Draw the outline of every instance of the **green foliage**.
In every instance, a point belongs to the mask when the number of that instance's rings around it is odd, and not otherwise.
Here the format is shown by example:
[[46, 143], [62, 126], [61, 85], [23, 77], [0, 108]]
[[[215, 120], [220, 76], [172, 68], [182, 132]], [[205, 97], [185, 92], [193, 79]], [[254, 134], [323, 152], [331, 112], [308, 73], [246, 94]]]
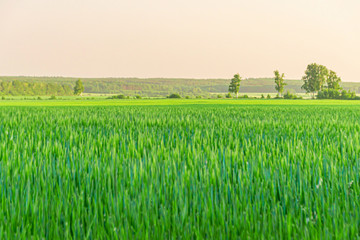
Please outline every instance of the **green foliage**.
[[227, 98], [232, 98], [232, 95], [229, 93], [228, 93], [224, 96]]
[[277, 69], [275, 72], [274, 70], [275, 78], [275, 89], [278, 93], [281, 96], [284, 90], [284, 86], [287, 85], [284, 81], [285, 75], [283, 72], [281, 75]]
[[322, 89], [323, 86], [326, 81], [329, 74], [329, 71], [325, 66], [316, 64], [317, 63], [313, 63], [308, 65], [306, 70], [305, 72], [305, 76], [301, 79], [305, 82], [304, 83], [302, 87], [306, 92], [307, 93], [313, 93], [313, 97], [316, 91], [317, 92]]
[[112, 99], [126, 99], [127, 97], [125, 95], [121, 94], [119, 95], [115, 95], [108, 98]]
[[190, 97], [189, 96], [185, 96], [185, 99], [190, 99]]
[[347, 100], [354, 99], [358, 99], [355, 92], [353, 91], [347, 90], [349, 91], [343, 90], [340, 86], [341, 78], [337, 76], [337, 74], [333, 71], [329, 71], [329, 73], [326, 80], [327, 84], [326, 88], [322, 87], [321, 91], [318, 92], [317, 97], [319, 99], [343, 99]]
[[62, 95], [63, 96], [68, 96], [72, 95], [72, 91], [70, 86], [53, 83], [34, 83], [24, 82], [16, 80], [11, 81], [4, 81], [0, 82], [0, 95], [21, 96], [37, 96], [35, 95], [46, 96], [53, 95], [58, 96]]
[[74, 95], [81, 95], [84, 91], [84, 87], [82, 81], [79, 79], [78, 79], [75, 84], [74, 91]]
[[55, 98], [57, 97], [53, 95], [48, 99], [53, 100], [57, 99]]
[[[149, 79], [127, 78], [85, 78], [81, 79], [84, 85], [84, 93], [119, 94], [123, 94], [127, 96], [133, 96], [140, 95], [143, 97], [165, 97], [174, 91], [183, 95], [193, 96], [215, 94], [223, 93], [223, 95], [228, 92], [229, 83], [229, 79], [175, 79], [157, 78]], [[67, 94], [58, 94], [55, 92], [44, 94], [33, 94], [34, 96], [69, 95], [73, 95], [73, 89], [77, 80], [74, 78], [50, 77], [0, 77], [0, 82], [10, 82], [16, 80], [29, 84], [46, 84], [50, 83], [60, 86], [66, 86], [69, 90]], [[249, 78], [241, 81], [241, 87], [238, 93], [276, 93], [274, 86], [274, 78]], [[287, 90], [298, 93], [306, 93], [301, 87], [304, 83], [299, 80], [285, 80]], [[343, 82], [339, 84], [343, 89], [360, 92], [360, 83], [354, 82]], [[3, 94], [0, 88], [0, 95], [11, 95], [7, 93]], [[45, 89], [39, 89], [42, 91]], [[32, 94], [26, 94], [29, 96]]]
[[181, 98], [181, 96], [180, 95], [176, 93], [173, 93], [169, 95], [168, 98]]
[[267, 99], [271, 99], [271, 97], [269, 93], [267, 96]]
[[235, 74], [233, 78], [231, 80], [229, 87], [229, 93], [235, 93], [237, 98], [238, 98], [238, 94], [240, 89], [240, 83], [242, 79], [241, 78], [239, 74]]
[[141, 99], [142, 97], [140, 95], [136, 95], [136, 99]]
[[340, 94], [339, 90], [335, 89], [329, 89], [326, 88], [322, 89], [322, 90], [318, 92], [317, 97], [319, 99], [340, 99], [341, 93]]
[[217, 97], [218, 98], [222, 98], [222, 95], [218, 94]]
[[[354, 91], [346, 90], [340, 91], [343, 89], [340, 87], [341, 79], [334, 71], [328, 70], [325, 66], [314, 64], [309, 64], [306, 71], [306, 75], [303, 77], [304, 83], [302, 87], [308, 92], [312, 92], [314, 97], [314, 92], [318, 92], [317, 97], [319, 99], [356, 99], [356, 94]], [[326, 82], [326, 87], [325, 85]]]
[[300, 99], [300, 97], [298, 97], [294, 94], [293, 94], [288, 91], [284, 94], [284, 99]]
[[327, 87], [328, 89], [341, 90], [342, 88], [340, 86], [341, 78], [337, 76], [337, 75], [334, 71], [330, 70], [329, 73], [327, 80]]
[[341, 93], [340, 98], [343, 99], [355, 99], [356, 97], [356, 96], [355, 92], [348, 91], [344, 90], [342, 90]]
[[264, 94], [261, 94], [261, 99], [265, 99], [265, 98]]

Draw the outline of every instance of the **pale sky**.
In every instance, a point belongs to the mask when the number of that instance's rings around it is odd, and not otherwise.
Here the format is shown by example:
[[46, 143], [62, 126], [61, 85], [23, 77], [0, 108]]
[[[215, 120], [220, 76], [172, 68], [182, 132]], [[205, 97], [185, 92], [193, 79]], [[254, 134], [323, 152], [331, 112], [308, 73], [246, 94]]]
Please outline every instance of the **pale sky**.
[[192, 0], [0, 0], [0, 75], [53, 76], [98, 77], [174, 77], [197, 78], [230, 78], [233, 74], [238, 73], [245, 78], [252, 77], [272, 77], [275, 68], [285, 73], [287, 78], [300, 79], [304, 72], [307, 64], [314, 62], [325, 65], [338, 73], [344, 81], [360, 81], [360, 0]]

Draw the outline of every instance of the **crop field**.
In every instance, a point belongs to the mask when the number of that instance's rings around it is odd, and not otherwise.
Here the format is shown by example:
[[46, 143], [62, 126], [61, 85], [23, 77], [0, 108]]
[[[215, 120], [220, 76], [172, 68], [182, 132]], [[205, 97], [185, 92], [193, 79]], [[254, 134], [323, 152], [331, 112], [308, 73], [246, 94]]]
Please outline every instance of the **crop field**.
[[268, 100], [225, 100], [166, 100], [28, 101], [0, 101], [0, 239], [223, 239], [360, 239], [360, 103], [356, 101]]

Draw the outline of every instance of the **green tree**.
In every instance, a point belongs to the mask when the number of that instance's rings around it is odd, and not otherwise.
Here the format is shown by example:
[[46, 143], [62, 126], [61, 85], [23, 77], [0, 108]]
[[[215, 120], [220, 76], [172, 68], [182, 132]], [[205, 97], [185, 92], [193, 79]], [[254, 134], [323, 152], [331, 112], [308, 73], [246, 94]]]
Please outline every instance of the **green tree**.
[[234, 93], [236, 94], [236, 98], [238, 98], [238, 95], [240, 87], [240, 83], [242, 79], [241, 78], [239, 74], [235, 74], [233, 78], [232, 77], [231, 82], [229, 86], [229, 91], [230, 93]]
[[284, 90], [284, 86], [287, 85], [284, 81], [285, 75], [283, 72], [281, 75], [277, 69], [275, 72], [274, 70], [275, 78], [275, 88], [276, 90], [279, 94], [281, 96]]
[[302, 89], [306, 90], [307, 93], [312, 93], [314, 98], [316, 92], [320, 91], [323, 87], [323, 86], [326, 81], [329, 74], [329, 71], [325, 66], [316, 64], [317, 63], [313, 63], [308, 65], [306, 71], [305, 70], [305, 75], [302, 79], [304, 82], [303, 86], [302, 84]]
[[84, 87], [81, 80], [80, 79], [76, 81], [76, 84], [74, 88], [74, 95], [81, 95], [84, 91]]
[[339, 90], [343, 89], [341, 88], [339, 83], [341, 82], [341, 78], [337, 76], [337, 75], [334, 71], [330, 70], [327, 80], [327, 88], [330, 89]]

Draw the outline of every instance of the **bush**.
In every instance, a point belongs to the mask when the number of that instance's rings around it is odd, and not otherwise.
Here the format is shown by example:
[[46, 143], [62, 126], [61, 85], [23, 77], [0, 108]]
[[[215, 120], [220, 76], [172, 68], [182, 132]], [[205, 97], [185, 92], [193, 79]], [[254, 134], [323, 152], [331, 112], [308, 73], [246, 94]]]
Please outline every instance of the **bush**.
[[185, 99], [190, 99], [190, 97], [188, 96], [186, 96]]
[[118, 95], [117, 95], [109, 97], [109, 99], [126, 99], [126, 96], [122, 94]]
[[296, 95], [291, 93], [288, 91], [284, 94], [284, 99], [299, 99]]
[[42, 98], [40, 96], [36, 99], [38, 100], [42, 100]]
[[356, 95], [355, 92], [351, 92], [349, 89], [349, 91], [343, 90], [341, 93], [341, 99], [355, 99]]
[[173, 93], [169, 95], [168, 98], [181, 98], [181, 96], [180, 95], [176, 93]]
[[340, 94], [339, 90], [333, 89], [324, 89], [320, 91], [319, 91], [317, 95], [317, 99], [338, 99], [340, 98]]
[[50, 98], [50, 100], [55, 100], [56, 98], [56, 96], [52, 95]]
[[349, 90], [348, 91], [344, 90], [340, 91], [336, 89], [327, 89], [325, 88], [318, 92], [317, 96], [317, 99], [343, 99], [348, 100], [355, 99], [359, 99], [356, 95], [356, 93]]
[[2, 100], [5, 100], [5, 98], [6, 97], [2, 96]]
[[261, 95], [261, 99], [264, 99], [265, 97], [262, 93]]
[[203, 97], [201, 96], [196, 96], [197, 99], [201, 99]]
[[142, 97], [140, 95], [136, 95], [136, 99], [141, 99]]
[[217, 95], [217, 98], [222, 98], [222, 95], [218, 94], [220, 95]]
[[267, 99], [271, 99], [271, 97], [269, 93], [267, 96]]
[[229, 93], [224, 96], [227, 98], [232, 98], [232, 95]]

